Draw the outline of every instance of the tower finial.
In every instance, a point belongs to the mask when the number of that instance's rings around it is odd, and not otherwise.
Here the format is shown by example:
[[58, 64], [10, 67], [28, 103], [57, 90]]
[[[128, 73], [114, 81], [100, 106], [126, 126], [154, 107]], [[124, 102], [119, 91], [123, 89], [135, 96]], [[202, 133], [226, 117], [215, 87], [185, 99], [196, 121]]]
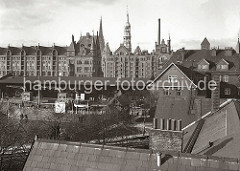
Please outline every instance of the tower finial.
[[129, 22], [129, 15], [128, 8], [128, 4], [127, 6], [127, 22]]

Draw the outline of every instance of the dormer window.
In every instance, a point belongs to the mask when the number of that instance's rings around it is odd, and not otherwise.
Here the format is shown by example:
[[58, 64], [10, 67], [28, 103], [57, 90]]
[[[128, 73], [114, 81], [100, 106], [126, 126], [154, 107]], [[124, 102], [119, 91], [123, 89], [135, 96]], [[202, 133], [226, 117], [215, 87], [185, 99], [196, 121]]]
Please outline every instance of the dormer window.
[[224, 70], [228, 69], [228, 65], [220, 65], [220, 69]]
[[228, 70], [229, 68], [229, 64], [226, 60], [222, 59], [217, 63], [217, 70]]
[[204, 59], [202, 59], [198, 64], [198, 69], [201, 70], [209, 70], [209, 67], [210, 63]]

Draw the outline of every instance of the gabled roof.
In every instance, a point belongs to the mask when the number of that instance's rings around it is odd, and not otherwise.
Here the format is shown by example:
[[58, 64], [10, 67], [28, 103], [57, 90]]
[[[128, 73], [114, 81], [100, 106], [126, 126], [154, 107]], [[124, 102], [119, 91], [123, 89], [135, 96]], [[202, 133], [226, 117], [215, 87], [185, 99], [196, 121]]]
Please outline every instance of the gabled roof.
[[201, 44], [202, 45], [210, 45], [210, 44], [206, 37], [205, 37]]
[[139, 55], [141, 54], [141, 50], [139, 46], [137, 46], [134, 52], [134, 54]]
[[129, 53], [129, 51], [122, 43], [119, 48], [114, 52], [116, 54], [120, 51], [122, 51], [126, 53]]
[[223, 63], [229, 65], [229, 62], [228, 62], [223, 58], [217, 62], [216, 65]]
[[105, 50], [104, 50], [106, 54], [111, 54], [112, 53], [109, 46], [109, 43], [107, 41], [105, 48]]
[[159, 80], [159, 79], [165, 72], [172, 67], [176, 67], [180, 73], [181, 72], [190, 82], [193, 82], [193, 85], [196, 86], [196, 84], [195, 84], [197, 80], [196, 78], [197, 74], [199, 76], [203, 76], [203, 75], [195, 71], [193, 71], [193, 70], [180, 65], [174, 64], [176, 63], [171, 63], [171, 64], [167, 66], [169, 67], [166, 67], [152, 82], [152, 84], [158, 80]]
[[75, 51], [75, 42], [71, 42], [70, 46], [67, 48], [67, 51]]
[[202, 60], [197, 63], [199, 64], [203, 62], [209, 65], [211, 64], [207, 61], [207, 60], [203, 58]]

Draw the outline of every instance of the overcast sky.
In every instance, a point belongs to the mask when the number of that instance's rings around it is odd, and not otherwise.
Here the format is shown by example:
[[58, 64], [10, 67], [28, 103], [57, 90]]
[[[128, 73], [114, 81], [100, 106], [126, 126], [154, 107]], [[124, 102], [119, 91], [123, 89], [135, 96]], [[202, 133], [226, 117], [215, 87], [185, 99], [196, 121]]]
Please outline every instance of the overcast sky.
[[173, 50], [183, 47], [187, 49], [193, 48], [198, 49], [204, 37], [208, 38], [212, 46], [229, 47], [235, 47], [240, 26], [240, 0], [147, 0], [0, 0], [0, 46], [6, 47], [9, 43], [12, 46], [21, 46], [22, 42], [25, 46], [36, 45], [39, 43], [44, 46], [52, 46], [53, 43], [64, 46], [70, 44], [72, 34], [74, 34], [76, 40], [78, 40], [82, 32], [83, 36], [87, 32], [97, 31], [99, 28], [99, 22], [102, 15], [103, 21], [103, 29], [105, 41], [109, 42], [111, 50], [116, 50], [123, 41], [123, 31], [126, 20], [126, 6], [128, 6], [132, 33], [132, 42], [133, 50], [138, 45], [143, 49], [152, 50], [157, 39], [157, 19], [161, 17], [162, 25], [161, 29], [162, 31], [161, 37], [167, 39], [170, 32], [172, 43]]

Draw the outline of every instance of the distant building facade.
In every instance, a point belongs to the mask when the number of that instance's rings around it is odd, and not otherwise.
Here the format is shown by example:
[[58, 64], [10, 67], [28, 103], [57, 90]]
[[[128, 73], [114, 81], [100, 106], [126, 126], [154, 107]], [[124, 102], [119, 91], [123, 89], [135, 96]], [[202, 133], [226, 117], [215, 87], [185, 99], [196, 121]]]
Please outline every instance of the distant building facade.
[[164, 39], [160, 42], [160, 18], [159, 21], [158, 43], [155, 44], [155, 50], [149, 54], [147, 50], [141, 50], [138, 45], [132, 53], [131, 34], [131, 26], [128, 12], [127, 15], [127, 21], [124, 29], [123, 42], [115, 52], [110, 51], [109, 43], [105, 43], [101, 18], [99, 30], [96, 35], [88, 33], [85, 35], [81, 35], [79, 40], [75, 41], [73, 34], [72, 37], [71, 44], [65, 47], [53, 45], [52, 47], [45, 47], [40, 45], [27, 47], [23, 45], [20, 47], [11, 47], [10, 45], [6, 48], [0, 48], [0, 77], [10, 74], [16, 76], [66, 76], [89, 77], [110, 77], [133, 78], [151, 78], [156, 77], [163, 66], [170, 58], [172, 54], [170, 35], [166, 45]]
[[102, 69], [105, 77], [110, 77], [133, 78], [151, 78], [156, 77], [161, 70], [164, 64], [169, 60], [172, 55], [170, 35], [166, 45], [164, 39], [160, 42], [161, 31], [160, 33], [161, 25], [159, 18], [158, 39], [159, 41], [155, 43], [155, 50], [150, 53], [146, 50], [142, 50], [138, 45], [132, 53], [131, 36], [131, 26], [129, 18], [129, 14], [127, 12], [127, 21], [124, 30], [123, 42], [115, 52], [111, 51], [108, 43], [106, 44], [105, 49], [102, 56]]

